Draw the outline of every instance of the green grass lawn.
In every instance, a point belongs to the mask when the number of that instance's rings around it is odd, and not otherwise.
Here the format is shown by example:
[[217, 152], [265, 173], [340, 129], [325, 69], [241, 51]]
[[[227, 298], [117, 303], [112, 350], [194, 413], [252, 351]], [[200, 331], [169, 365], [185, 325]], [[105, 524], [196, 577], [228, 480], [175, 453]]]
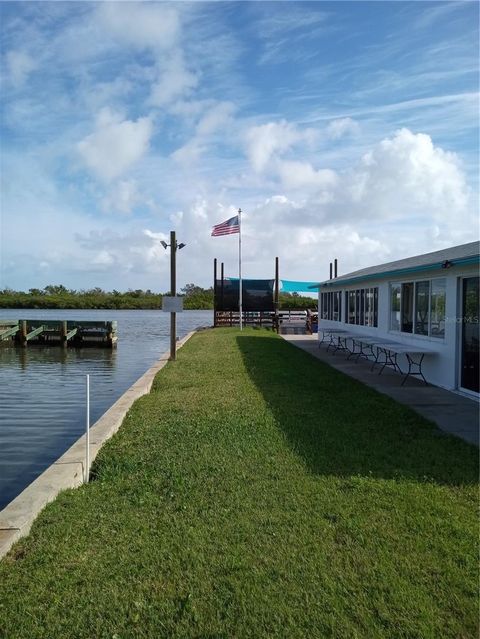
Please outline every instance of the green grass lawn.
[[409, 409], [347, 377], [265, 330], [216, 329], [196, 334], [157, 377], [152, 392], [135, 403], [119, 432], [105, 445], [95, 464], [90, 485], [62, 493], [38, 518], [29, 537], [19, 542], [0, 564], [0, 636], [7, 639], [62, 638], [271, 638], [464, 638], [478, 636], [477, 609], [477, 449], [455, 438], [441, 435], [434, 426]]

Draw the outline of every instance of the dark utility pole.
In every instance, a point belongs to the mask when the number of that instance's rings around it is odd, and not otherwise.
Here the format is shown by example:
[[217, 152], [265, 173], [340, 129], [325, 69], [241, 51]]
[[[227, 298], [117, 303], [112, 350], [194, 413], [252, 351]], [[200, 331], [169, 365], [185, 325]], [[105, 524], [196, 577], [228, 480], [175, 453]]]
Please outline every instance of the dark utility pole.
[[[171, 278], [170, 297], [172, 298], [170, 302], [172, 304], [169, 309], [176, 308], [182, 311], [182, 305], [175, 303], [179, 300], [175, 300], [176, 296], [176, 252], [184, 247], [184, 243], [177, 244], [175, 231], [170, 231], [170, 245], [169, 245], [162, 239], [161, 244], [165, 250], [170, 246], [171, 258], [171, 265], [170, 270]], [[170, 310], [171, 321], [170, 322], [170, 360], [176, 360], [176, 312]], [[164, 309], [168, 312], [167, 308]]]
[[[170, 238], [171, 262], [171, 286], [170, 295], [175, 298], [176, 295], [176, 252], [177, 250], [176, 235], [175, 231], [170, 231]], [[175, 361], [176, 359], [176, 313], [171, 311], [170, 316], [170, 360]]]

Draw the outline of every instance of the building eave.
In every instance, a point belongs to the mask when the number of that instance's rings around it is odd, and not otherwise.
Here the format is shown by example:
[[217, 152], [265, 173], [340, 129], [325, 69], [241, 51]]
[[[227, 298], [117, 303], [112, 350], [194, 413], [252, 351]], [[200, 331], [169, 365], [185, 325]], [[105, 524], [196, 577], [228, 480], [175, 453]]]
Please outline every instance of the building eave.
[[461, 258], [446, 260], [429, 264], [397, 269], [374, 273], [342, 279], [338, 278], [324, 281], [309, 287], [313, 290], [325, 287], [340, 287], [344, 285], [348, 285], [360, 282], [380, 279], [430, 271], [435, 270], [443, 270], [447, 271], [456, 266], [473, 265], [475, 264], [480, 265], [480, 255], [474, 255]]

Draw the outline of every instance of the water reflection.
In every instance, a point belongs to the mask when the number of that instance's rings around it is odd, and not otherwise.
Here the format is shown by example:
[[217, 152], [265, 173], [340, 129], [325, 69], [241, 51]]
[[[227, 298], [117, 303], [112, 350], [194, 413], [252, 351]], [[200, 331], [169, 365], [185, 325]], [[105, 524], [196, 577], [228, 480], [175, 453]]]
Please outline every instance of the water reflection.
[[[116, 364], [117, 353], [116, 349], [88, 347], [83, 349], [79, 348], [63, 348], [56, 346], [49, 347], [37, 346], [30, 346], [26, 347], [16, 346], [8, 346], [2, 345], [0, 348], [0, 367], [18, 366], [20, 370], [26, 371], [29, 365], [35, 366], [39, 363], [53, 363], [68, 366], [72, 363], [85, 358], [91, 359], [95, 361], [103, 361], [107, 367], [113, 368]], [[91, 351], [86, 354], [85, 351]]]
[[[85, 347], [81, 349], [71, 348], [32, 346], [22, 347], [0, 346], [0, 509], [4, 506], [70, 446], [83, 432], [85, 420], [85, 374], [91, 374], [91, 418], [93, 424], [169, 347], [169, 315], [158, 311], [33, 311], [28, 311], [29, 319], [66, 319], [117, 320], [119, 340], [117, 349]], [[197, 326], [212, 325], [212, 313], [208, 311], [190, 311], [177, 315], [178, 335], [182, 336]], [[1, 319], [18, 319], [26, 311], [2, 310], [0, 314]]]

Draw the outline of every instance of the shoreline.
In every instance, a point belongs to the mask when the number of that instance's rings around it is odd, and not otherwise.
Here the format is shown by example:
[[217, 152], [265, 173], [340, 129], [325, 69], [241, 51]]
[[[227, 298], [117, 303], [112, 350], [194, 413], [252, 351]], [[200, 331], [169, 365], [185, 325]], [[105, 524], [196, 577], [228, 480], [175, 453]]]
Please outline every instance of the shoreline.
[[[0, 512], [0, 559], [9, 551], [13, 544], [28, 533], [34, 521], [46, 505], [53, 500], [63, 490], [80, 486], [83, 482], [85, 467], [85, 433], [54, 462], [47, 468]], [[169, 362], [169, 351], [167, 351], [117, 399], [114, 403], [90, 428], [90, 469], [103, 444], [117, 432], [121, 425], [125, 416], [135, 400], [149, 392], [156, 374]], [[177, 341], [177, 349], [182, 347], [198, 329], [194, 329]]]

